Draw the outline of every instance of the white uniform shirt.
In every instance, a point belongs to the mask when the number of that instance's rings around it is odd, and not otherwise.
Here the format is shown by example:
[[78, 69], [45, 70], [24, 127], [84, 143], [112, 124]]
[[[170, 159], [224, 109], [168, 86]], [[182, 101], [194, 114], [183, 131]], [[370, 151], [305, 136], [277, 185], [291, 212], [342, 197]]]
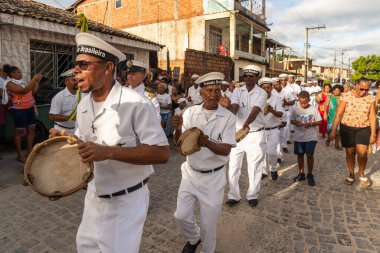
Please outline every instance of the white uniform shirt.
[[[227, 144], [234, 146], [236, 145], [235, 134], [235, 115], [226, 109], [219, 105], [216, 111], [208, 120], [203, 110], [203, 104], [190, 107], [183, 113], [183, 121], [182, 132], [192, 127], [196, 127], [202, 130], [204, 134], [209, 136], [210, 141]], [[225, 156], [217, 155], [207, 148], [203, 146], [200, 151], [186, 157], [188, 165], [197, 170], [209, 170], [214, 169], [227, 163], [229, 156]]]
[[[281, 125], [281, 116], [280, 118], [271, 113], [266, 114], [268, 115], [264, 115], [265, 123], [265, 128], [269, 128], [276, 127], [280, 125]], [[284, 113], [285, 114], [284, 108], [283, 108], [281, 99], [277, 96], [272, 94], [270, 98], [269, 99], [268, 98], [266, 103], [270, 105], [273, 109], [273, 110]]]
[[256, 84], [253, 89], [249, 93], [245, 85], [239, 88], [240, 89], [235, 89], [231, 97], [231, 104], [238, 104], [239, 108], [236, 115], [236, 131], [240, 130], [251, 112], [253, 107], [256, 106], [262, 110], [258, 114], [255, 120], [249, 125], [250, 131], [254, 131], [263, 128], [265, 124], [264, 119], [263, 111], [267, 98], [267, 93], [261, 88]]
[[289, 82], [287, 85], [287, 89], [288, 87], [291, 93], [292, 93], [295, 98], [297, 98], [298, 95], [301, 91], [301, 89], [299, 85], [295, 83], [291, 84]]
[[[295, 100], [295, 97], [287, 90], [289, 89], [282, 88], [280, 92], [279, 92], [274, 89], [272, 91], [272, 95], [278, 96], [279, 97], [281, 101], [287, 101], [287, 102]], [[292, 106], [285, 105], [284, 108], [285, 111], [288, 111]]]
[[[170, 95], [166, 93], [163, 94], [157, 94], [156, 98], [157, 98], [158, 101], [160, 106], [162, 105], [166, 106], [173, 103], [172, 102]], [[160, 113], [170, 113], [170, 110], [168, 109], [160, 109]]]
[[[72, 94], [66, 87], [65, 89], [57, 93], [52, 99], [49, 114], [70, 116], [69, 115], [74, 111], [77, 101], [77, 94]], [[54, 128], [60, 130], [69, 130], [74, 128], [75, 126], [75, 120], [69, 120], [71, 121], [67, 121], [55, 122]], [[61, 127], [57, 125], [61, 125], [63, 127]], [[73, 130], [70, 131], [73, 133]], [[83, 94], [82, 92], [81, 97]]]
[[199, 85], [197, 89], [194, 88], [194, 86], [191, 86], [188, 90], [188, 96], [186, 97], [191, 97], [191, 102], [193, 105], [202, 103], [203, 101], [203, 99], [200, 94], [201, 87], [200, 89]]
[[142, 82], [140, 85], [134, 88], [134, 90], [142, 96], [146, 97], [147, 98], [151, 101], [152, 105], [155, 110], [157, 114], [157, 118], [160, 120], [161, 120], [160, 113], [160, 105], [157, 98], [155, 97], [150, 97], [148, 93], [148, 92], [145, 91], [145, 86]]
[[[94, 115], [92, 96], [86, 96], [77, 107], [77, 123], [76, 135], [82, 140], [110, 146], [135, 147], [140, 144], [154, 145], [163, 146], [168, 145], [167, 139], [157, 118], [149, 100], [131, 89], [121, 86], [117, 81], [96, 115]], [[98, 195], [111, 194], [135, 185], [141, 182], [154, 172], [152, 165], [137, 165], [121, 162], [114, 160], [103, 160], [105, 161], [94, 162], [94, 179], [88, 184]]]

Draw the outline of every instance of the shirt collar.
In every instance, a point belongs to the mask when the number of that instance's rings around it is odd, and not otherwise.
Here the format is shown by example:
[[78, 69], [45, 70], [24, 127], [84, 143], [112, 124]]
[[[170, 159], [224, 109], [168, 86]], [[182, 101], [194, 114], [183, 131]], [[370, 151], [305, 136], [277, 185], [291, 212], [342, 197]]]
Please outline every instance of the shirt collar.
[[[218, 116], [223, 117], [228, 115], [227, 109], [226, 109], [219, 104], [218, 105], [218, 106], [216, 110], [215, 115]], [[193, 112], [194, 115], [202, 114], [203, 112], [203, 103], [201, 104], [196, 106]]]
[[103, 108], [108, 109], [116, 110], [117, 111], [120, 105], [122, 93], [122, 88], [121, 84], [117, 81], [115, 79], [115, 83], [113, 86], [104, 103]]
[[64, 94], [65, 97], [70, 96], [76, 96], [76, 94], [72, 94], [68, 89], [67, 87], [63, 90]]
[[140, 94], [144, 94], [145, 88], [145, 86], [142, 82], [141, 84], [134, 88], [134, 90]]

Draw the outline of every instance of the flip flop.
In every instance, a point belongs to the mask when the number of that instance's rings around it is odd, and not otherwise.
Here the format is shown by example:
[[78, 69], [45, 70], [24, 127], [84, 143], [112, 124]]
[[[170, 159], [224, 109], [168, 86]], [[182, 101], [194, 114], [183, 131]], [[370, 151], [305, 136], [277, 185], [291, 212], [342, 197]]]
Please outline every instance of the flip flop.
[[349, 177], [347, 177], [344, 182], [346, 183], [344, 184], [351, 185], [354, 183], [354, 179]]
[[371, 185], [371, 181], [366, 177], [359, 177], [360, 181], [360, 185], [365, 188], [369, 187]]

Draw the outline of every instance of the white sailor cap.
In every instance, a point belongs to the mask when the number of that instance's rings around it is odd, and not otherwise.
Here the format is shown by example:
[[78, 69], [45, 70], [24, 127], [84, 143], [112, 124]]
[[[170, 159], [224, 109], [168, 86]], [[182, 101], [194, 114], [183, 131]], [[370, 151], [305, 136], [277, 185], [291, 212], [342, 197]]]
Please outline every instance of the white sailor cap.
[[318, 82], [319, 81], [315, 80], [312, 82], [317, 84]]
[[302, 79], [299, 77], [297, 77], [295, 81], [296, 82], [302, 82]]
[[80, 33], [76, 35], [77, 55], [84, 54], [94, 56], [99, 58], [105, 61], [112, 61], [116, 63], [125, 60], [126, 56], [119, 50], [113, 46], [101, 39], [91, 34], [87, 33]]
[[191, 77], [191, 79], [195, 81], [196, 80], [200, 77], [198, 74], [193, 74]]
[[258, 75], [260, 75], [262, 71], [261, 68], [255, 65], [248, 65], [242, 68], [242, 69], [244, 73], [254, 73]]
[[285, 78], [289, 77], [288, 76], [287, 74], [283, 73], [284, 74], [280, 74], [279, 77], [280, 79]]
[[280, 81], [280, 79], [276, 77], [272, 78], [273, 83], [274, 82], [276, 82]]
[[[145, 64], [141, 62], [135, 60], [131, 60], [127, 62], [127, 72], [146, 72], [146, 71], [148, 68], [149, 67]], [[162, 79], [162, 75], [161, 77], [160, 81]]]
[[183, 102], [186, 102], [187, 104], [187, 99], [185, 98], [181, 98], [179, 99], [178, 99], [177, 103], [179, 104]]
[[231, 85], [230, 84], [230, 83], [226, 81], [222, 81], [222, 85], [227, 86]]
[[210, 72], [198, 78], [195, 82], [197, 84], [202, 88], [211, 85], [221, 85], [223, 80], [224, 80], [225, 76], [223, 73], [217, 72]]
[[65, 78], [70, 77], [75, 75], [74, 70], [75, 69], [70, 69], [66, 71], [61, 74], [60, 77]]
[[313, 83], [313, 81], [312, 80], [308, 80], [307, 83], [310, 84], [308, 83]]
[[267, 77], [262, 77], [264, 78], [260, 78], [258, 81], [259, 86], [261, 86], [261, 85], [266, 83], [269, 84], [273, 85], [273, 83], [272, 79]]
[[289, 73], [288, 78], [293, 78], [294, 80], [295, 75], [291, 74], [290, 75]]

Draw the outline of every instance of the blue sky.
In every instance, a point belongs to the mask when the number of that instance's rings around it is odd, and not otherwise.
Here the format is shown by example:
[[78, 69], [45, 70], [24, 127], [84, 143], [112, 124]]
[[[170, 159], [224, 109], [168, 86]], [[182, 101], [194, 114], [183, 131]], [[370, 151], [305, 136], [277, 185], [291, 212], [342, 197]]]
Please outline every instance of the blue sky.
[[[380, 0], [267, 0], [267, 23], [270, 24], [271, 31], [268, 36], [290, 47], [293, 53], [301, 57], [304, 57], [305, 33], [305, 27], [315, 25], [326, 25], [326, 29], [309, 31], [309, 57], [313, 59], [316, 64], [327, 65], [333, 66], [335, 51], [337, 55], [337, 66], [341, 67], [341, 52], [345, 49], [343, 57], [344, 66], [347, 67], [349, 59], [356, 58], [361, 55], [375, 54], [380, 55]], [[59, 8], [67, 7], [76, 1], [74, 0], [36, 0]]]

